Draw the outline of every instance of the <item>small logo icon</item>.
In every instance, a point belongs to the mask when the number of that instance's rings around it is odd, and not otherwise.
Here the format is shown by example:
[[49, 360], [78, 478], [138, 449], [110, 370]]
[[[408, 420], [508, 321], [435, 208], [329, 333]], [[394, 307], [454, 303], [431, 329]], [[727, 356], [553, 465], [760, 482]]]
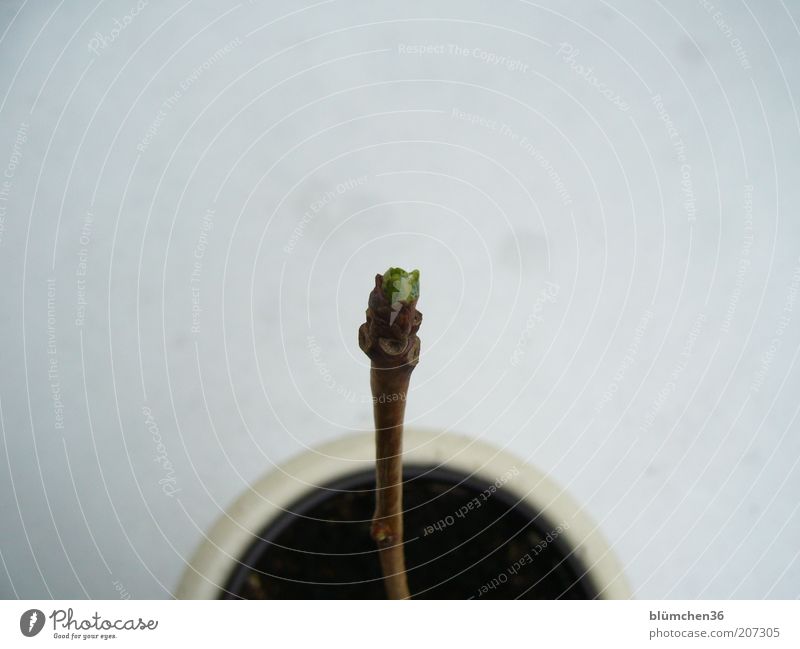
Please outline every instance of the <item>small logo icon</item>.
[[35, 609], [30, 609], [22, 614], [20, 621], [20, 629], [23, 635], [27, 637], [32, 637], [38, 634], [42, 629], [45, 623], [45, 615], [41, 610]]

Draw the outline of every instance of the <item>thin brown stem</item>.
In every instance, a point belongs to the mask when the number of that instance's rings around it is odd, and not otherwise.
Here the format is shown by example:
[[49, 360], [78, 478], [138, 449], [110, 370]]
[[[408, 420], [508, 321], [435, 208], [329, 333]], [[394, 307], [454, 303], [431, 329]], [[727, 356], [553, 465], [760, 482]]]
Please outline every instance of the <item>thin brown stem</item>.
[[393, 599], [406, 599], [410, 597], [405, 568], [403, 544], [403, 514], [402, 441], [405, 401], [410, 373], [395, 369], [381, 370], [373, 367], [371, 371], [371, 383], [374, 399], [374, 416], [376, 432], [376, 505], [370, 533], [377, 545], [388, 598]]
[[411, 373], [418, 362], [420, 343], [416, 335], [422, 316], [416, 309], [416, 300], [403, 302], [401, 308], [392, 308], [383, 292], [383, 277], [377, 275], [375, 288], [370, 295], [366, 321], [359, 330], [359, 345], [371, 360], [370, 382], [374, 405], [373, 410], [376, 433], [376, 507], [370, 532], [377, 545], [387, 594], [390, 599], [406, 599], [410, 597], [406, 574], [403, 545], [402, 466], [402, 438], [406, 399]]

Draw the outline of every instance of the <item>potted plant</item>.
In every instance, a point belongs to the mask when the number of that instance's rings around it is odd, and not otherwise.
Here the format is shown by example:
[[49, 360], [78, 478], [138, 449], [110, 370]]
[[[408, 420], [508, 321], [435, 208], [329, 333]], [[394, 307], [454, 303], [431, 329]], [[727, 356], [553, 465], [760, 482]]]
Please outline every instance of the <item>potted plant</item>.
[[419, 272], [415, 270], [409, 273], [400, 268], [390, 268], [382, 275], [376, 275], [374, 288], [369, 296], [365, 323], [359, 328], [359, 346], [371, 360], [370, 377], [376, 437], [376, 465], [375, 510], [371, 526], [371, 535], [377, 546], [387, 594], [390, 599], [410, 599], [406, 573], [403, 543], [403, 482], [402, 459], [404, 412], [411, 374], [419, 361], [420, 343], [417, 333], [423, 316], [416, 308], [419, 292]]
[[626, 598], [630, 596], [621, 568], [593, 522], [562, 489], [531, 465], [477, 440], [434, 431], [402, 430], [410, 376], [419, 359], [419, 272], [392, 268], [377, 277], [368, 302], [367, 317], [359, 332], [359, 346], [369, 357], [376, 434], [345, 437], [302, 455], [261, 479], [218, 521], [192, 559], [175, 594], [182, 598], [264, 599], [269, 598], [538, 598]]

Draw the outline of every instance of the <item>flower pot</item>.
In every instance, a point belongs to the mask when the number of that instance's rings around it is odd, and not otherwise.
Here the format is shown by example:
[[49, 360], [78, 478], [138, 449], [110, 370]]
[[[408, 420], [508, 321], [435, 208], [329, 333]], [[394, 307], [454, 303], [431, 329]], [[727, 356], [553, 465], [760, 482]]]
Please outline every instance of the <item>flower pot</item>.
[[[620, 566], [594, 524], [562, 489], [531, 465], [476, 439], [416, 430], [405, 431], [404, 471], [405, 547], [409, 585], [415, 599], [627, 598], [631, 595]], [[262, 478], [239, 498], [225, 515], [216, 523], [192, 559], [178, 587], [177, 598], [381, 598], [385, 596], [376, 551], [368, 532], [374, 501], [374, 435], [362, 434], [340, 439], [303, 454]]]

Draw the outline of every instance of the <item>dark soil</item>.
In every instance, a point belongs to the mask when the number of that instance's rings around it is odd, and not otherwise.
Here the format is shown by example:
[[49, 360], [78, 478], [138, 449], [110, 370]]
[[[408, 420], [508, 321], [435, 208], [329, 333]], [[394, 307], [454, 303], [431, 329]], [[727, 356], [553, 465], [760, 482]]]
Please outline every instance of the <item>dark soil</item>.
[[[488, 485], [442, 469], [407, 467], [404, 472], [405, 546], [409, 586], [415, 599], [588, 599], [596, 596], [574, 556], [568, 556], [558, 532], [562, 521], [549, 521], [522, 505], [501, 488], [487, 498], [479, 497]], [[260, 534], [231, 576], [221, 597], [227, 599], [377, 599], [385, 597], [377, 554], [368, 530], [374, 504], [374, 474], [358, 474], [313, 492]], [[462, 509], [472, 501], [472, 509]]]

